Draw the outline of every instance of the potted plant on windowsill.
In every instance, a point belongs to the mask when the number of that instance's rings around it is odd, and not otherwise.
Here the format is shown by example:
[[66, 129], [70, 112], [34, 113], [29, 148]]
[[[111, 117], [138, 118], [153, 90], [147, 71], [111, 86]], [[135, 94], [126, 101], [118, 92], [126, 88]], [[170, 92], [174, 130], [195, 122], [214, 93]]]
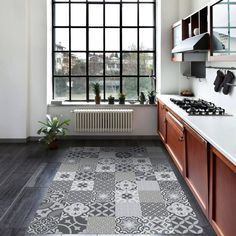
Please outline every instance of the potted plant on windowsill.
[[125, 100], [126, 96], [124, 93], [120, 93], [119, 96], [119, 104], [125, 104]]
[[155, 104], [156, 93], [153, 89], [152, 91], [148, 92], [149, 104]]
[[141, 92], [139, 98], [140, 104], [144, 104], [146, 100], [146, 96], [145, 96], [144, 92]]
[[114, 101], [115, 99], [111, 94], [108, 98], [108, 104], [114, 104]]
[[58, 148], [58, 144], [57, 140], [58, 136], [64, 136], [66, 133], [67, 128], [64, 127], [66, 124], [68, 127], [70, 120], [61, 120], [57, 117], [52, 117], [49, 115], [47, 115], [46, 118], [47, 118], [46, 122], [39, 121], [39, 123], [43, 125], [37, 132], [37, 134], [44, 134], [44, 136], [39, 139], [39, 141], [47, 145], [49, 149], [56, 149]]
[[101, 91], [99, 83], [94, 83], [92, 84], [94, 95], [95, 93], [95, 102], [96, 104], [100, 104], [101, 99], [100, 94]]

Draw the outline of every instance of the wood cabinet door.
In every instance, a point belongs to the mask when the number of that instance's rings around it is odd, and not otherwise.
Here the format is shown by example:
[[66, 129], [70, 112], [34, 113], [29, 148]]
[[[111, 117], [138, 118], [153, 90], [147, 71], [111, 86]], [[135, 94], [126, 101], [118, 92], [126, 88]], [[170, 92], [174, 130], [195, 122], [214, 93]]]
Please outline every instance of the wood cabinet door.
[[184, 175], [185, 169], [185, 148], [184, 131], [184, 127], [182, 123], [173, 115], [169, 112], [167, 112], [166, 115], [166, 146], [173, 159], [176, 164], [182, 175]]
[[160, 137], [161, 138], [163, 142], [165, 142], [166, 136], [166, 108], [165, 104], [164, 104], [160, 101], [158, 101], [158, 130]]
[[236, 166], [230, 162], [220, 153], [216, 149], [212, 147], [211, 149], [210, 170], [210, 206], [209, 217], [212, 225], [218, 235], [225, 236], [231, 236], [236, 235]]
[[205, 140], [199, 135], [191, 128], [187, 125], [185, 125], [186, 153], [186, 175], [185, 177], [186, 181], [199, 203], [206, 216], [208, 216], [208, 158], [207, 141]]

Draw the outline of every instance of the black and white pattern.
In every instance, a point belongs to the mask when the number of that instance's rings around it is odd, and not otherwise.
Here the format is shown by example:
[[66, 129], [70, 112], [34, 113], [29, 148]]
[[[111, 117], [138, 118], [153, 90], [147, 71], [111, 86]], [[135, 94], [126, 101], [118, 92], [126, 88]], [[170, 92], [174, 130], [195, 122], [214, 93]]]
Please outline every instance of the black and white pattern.
[[136, 146], [134, 147], [81, 147], [69, 149], [50, 186], [47, 193], [35, 214], [34, 218], [29, 226], [28, 231], [29, 235], [62, 234], [166, 234], [186, 234], [191, 235], [204, 233], [200, 225], [196, 215], [164, 154], [160, 151], [158, 147], [149, 147], [148, 149], [142, 146]]

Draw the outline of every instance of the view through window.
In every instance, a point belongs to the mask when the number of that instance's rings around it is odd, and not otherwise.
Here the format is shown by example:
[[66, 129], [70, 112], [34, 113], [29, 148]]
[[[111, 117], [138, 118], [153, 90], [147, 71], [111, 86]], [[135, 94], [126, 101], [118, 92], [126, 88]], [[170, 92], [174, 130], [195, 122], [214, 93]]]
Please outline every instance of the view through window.
[[154, 90], [154, 85], [151, 75], [156, 74], [156, 39], [156, 25], [155, 21], [156, 17], [156, 3], [152, 0], [92, 0], [52, 0], [52, 25], [53, 31], [52, 35], [53, 49], [52, 55], [53, 59], [53, 98], [74, 101], [87, 101], [94, 100], [94, 96], [91, 85], [95, 82], [99, 82], [102, 92], [101, 97], [105, 100], [112, 94], [116, 99], [121, 91], [125, 93], [128, 100], [137, 100], [140, 92], [146, 92]]

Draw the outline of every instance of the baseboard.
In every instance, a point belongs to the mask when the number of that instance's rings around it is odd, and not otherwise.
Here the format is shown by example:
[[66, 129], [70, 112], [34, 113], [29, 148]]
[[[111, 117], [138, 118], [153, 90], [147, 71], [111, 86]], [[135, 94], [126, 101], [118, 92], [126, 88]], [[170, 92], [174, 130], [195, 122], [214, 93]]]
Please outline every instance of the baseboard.
[[23, 139], [24, 138], [20, 139], [0, 139], [0, 143], [6, 144], [7, 143], [11, 143], [9, 144], [14, 143], [27, 143], [29, 140], [29, 138]]
[[[160, 140], [159, 136], [157, 135], [147, 135], [143, 136], [139, 135], [131, 136], [115, 136], [103, 135], [105, 136], [97, 135], [92, 135], [94, 136], [88, 135], [68, 135], [66, 136], [58, 138], [61, 140]], [[30, 136], [29, 141], [38, 141], [39, 137], [31, 137]]]

